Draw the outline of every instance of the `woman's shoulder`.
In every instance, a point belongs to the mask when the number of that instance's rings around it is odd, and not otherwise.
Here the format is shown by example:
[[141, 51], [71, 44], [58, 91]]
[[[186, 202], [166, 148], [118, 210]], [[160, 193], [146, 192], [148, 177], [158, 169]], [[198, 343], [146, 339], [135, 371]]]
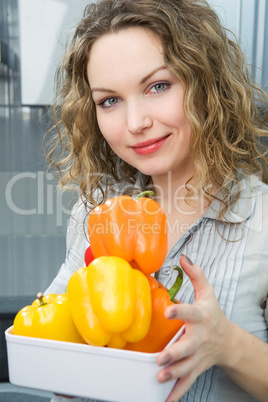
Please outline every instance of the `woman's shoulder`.
[[255, 210], [257, 205], [261, 203], [266, 204], [262, 202], [268, 199], [268, 184], [264, 183], [261, 178], [256, 175], [249, 176], [243, 176], [233, 188], [232, 191], [232, 195], [235, 195], [237, 190], [239, 193], [239, 197], [237, 201], [238, 206], [239, 206], [243, 209], [247, 210], [249, 217], [254, 210]]
[[244, 202], [248, 206], [249, 214], [249, 219], [245, 223], [250, 229], [250, 238], [252, 242], [256, 245], [257, 242], [264, 247], [265, 251], [267, 249], [268, 229], [268, 184], [263, 182], [260, 178], [254, 177], [251, 181], [250, 192], [249, 189], [246, 193], [247, 197]]
[[250, 191], [249, 195], [252, 197], [256, 204], [255, 207], [260, 205], [268, 211], [268, 184], [264, 182], [259, 178], [255, 176], [252, 177], [250, 184]]
[[70, 216], [70, 222], [76, 223], [79, 224], [84, 221], [89, 214], [95, 206], [101, 204], [103, 201], [103, 194], [101, 190], [100, 189], [96, 189], [93, 194], [92, 199], [94, 200], [94, 204], [89, 201], [85, 196], [81, 195], [79, 196], [71, 209]]
[[[129, 189], [129, 183], [124, 182], [120, 182], [115, 184], [107, 189], [102, 189], [104, 190], [98, 189], [94, 190], [92, 197], [94, 204], [89, 202], [89, 201], [86, 197], [81, 195], [77, 200], [73, 206], [71, 210], [70, 217], [70, 222], [72, 226], [80, 225], [82, 221], [83, 223], [88, 217], [88, 216], [95, 206], [102, 204], [107, 200], [123, 194], [127, 193]], [[134, 188], [138, 187], [136, 182], [133, 187]]]

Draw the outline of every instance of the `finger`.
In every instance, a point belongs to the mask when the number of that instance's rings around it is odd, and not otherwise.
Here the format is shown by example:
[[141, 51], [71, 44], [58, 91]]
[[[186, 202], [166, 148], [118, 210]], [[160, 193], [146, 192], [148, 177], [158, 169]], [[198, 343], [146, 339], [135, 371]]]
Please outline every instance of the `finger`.
[[194, 354], [197, 348], [197, 342], [194, 342], [193, 338], [188, 338], [183, 336], [180, 340], [176, 342], [168, 348], [159, 353], [159, 355], [157, 359], [158, 364], [161, 366], [174, 363], [175, 362], [181, 360]]
[[200, 308], [199, 306], [185, 303], [180, 303], [182, 304], [175, 304], [168, 307], [165, 311], [165, 317], [169, 319], [177, 319], [181, 320], [185, 322], [199, 322], [201, 321], [203, 316], [203, 312]]
[[195, 356], [191, 356], [186, 358], [168, 366], [159, 371], [158, 376], [158, 378], [159, 382], [163, 383], [171, 380], [181, 378], [185, 376], [194, 371], [198, 363], [196, 360]]
[[190, 280], [193, 286], [195, 294], [195, 297], [196, 301], [199, 297], [201, 298], [209, 292], [210, 292], [212, 288], [210, 284], [206, 278], [203, 271], [201, 267], [195, 264], [186, 256], [182, 254], [180, 258], [180, 263], [183, 270], [186, 273]]
[[171, 402], [178, 401], [190, 388], [196, 379], [198, 375], [193, 372], [192, 372], [187, 375], [181, 378], [179, 378], [170, 394], [166, 402]]

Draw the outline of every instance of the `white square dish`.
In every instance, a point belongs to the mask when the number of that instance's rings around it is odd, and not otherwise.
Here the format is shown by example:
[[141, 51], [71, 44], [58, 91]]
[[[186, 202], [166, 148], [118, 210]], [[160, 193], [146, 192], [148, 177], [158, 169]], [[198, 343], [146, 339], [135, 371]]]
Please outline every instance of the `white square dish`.
[[[159, 353], [147, 353], [92, 346], [88, 345], [12, 335], [13, 326], [5, 331], [10, 382], [15, 385], [62, 394], [113, 402], [164, 402], [175, 384], [175, 380], [162, 384], [157, 381], [157, 374], [160, 369], [157, 363], [157, 357]], [[167, 346], [178, 340], [184, 332], [184, 325], [173, 338]]]

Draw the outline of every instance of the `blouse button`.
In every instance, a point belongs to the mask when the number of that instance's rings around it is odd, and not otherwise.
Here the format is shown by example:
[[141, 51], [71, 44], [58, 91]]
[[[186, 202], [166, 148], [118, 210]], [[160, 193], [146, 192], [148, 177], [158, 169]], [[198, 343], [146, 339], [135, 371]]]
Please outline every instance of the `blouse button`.
[[163, 267], [163, 272], [165, 275], [169, 275], [170, 269], [171, 268], [166, 268], [168, 267], [164, 268]]

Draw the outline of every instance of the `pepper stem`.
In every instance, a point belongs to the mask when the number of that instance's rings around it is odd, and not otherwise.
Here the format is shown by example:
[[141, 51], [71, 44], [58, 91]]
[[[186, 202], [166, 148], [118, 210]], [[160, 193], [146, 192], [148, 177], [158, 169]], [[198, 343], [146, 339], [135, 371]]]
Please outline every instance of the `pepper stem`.
[[183, 272], [181, 268], [175, 265], [171, 268], [178, 271], [178, 275], [175, 282], [172, 287], [168, 290], [168, 292], [170, 296], [170, 298], [173, 303], [177, 303], [174, 299], [182, 284], [183, 280]]
[[146, 190], [146, 191], [141, 192], [139, 195], [134, 198], [134, 200], [138, 200], [136, 199], [144, 197], [151, 198], [154, 194], [154, 192], [150, 190]]
[[38, 292], [37, 297], [40, 303], [40, 307], [45, 305], [48, 303], [45, 303], [43, 297], [44, 299], [44, 296], [42, 292]]

